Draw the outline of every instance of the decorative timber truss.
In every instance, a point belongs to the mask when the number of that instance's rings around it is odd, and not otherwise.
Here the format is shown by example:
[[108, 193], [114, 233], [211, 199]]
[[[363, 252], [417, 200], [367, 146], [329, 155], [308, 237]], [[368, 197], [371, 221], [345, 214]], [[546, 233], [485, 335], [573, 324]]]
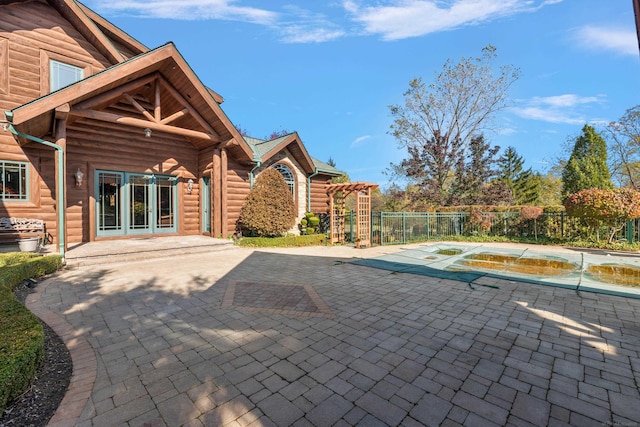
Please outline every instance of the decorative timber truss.
[[370, 245], [371, 227], [371, 190], [377, 188], [379, 184], [359, 182], [350, 183], [332, 184], [328, 186], [327, 191], [330, 201], [330, 243], [343, 243], [345, 239], [345, 220], [346, 216], [345, 207], [345, 202], [348, 195], [355, 192], [356, 200], [356, 248], [366, 247]]
[[159, 131], [198, 140], [221, 144], [219, 148], [236, 144], [236, 140], [223, 141], [220, 136], [213, 128], [183, 96], [161, 74], [156, 72], [128, 83], [72, 106], [70, 110], [71, 122], [75, 119], [91, 119], [116, 124], [126, 125], [154, 131]]

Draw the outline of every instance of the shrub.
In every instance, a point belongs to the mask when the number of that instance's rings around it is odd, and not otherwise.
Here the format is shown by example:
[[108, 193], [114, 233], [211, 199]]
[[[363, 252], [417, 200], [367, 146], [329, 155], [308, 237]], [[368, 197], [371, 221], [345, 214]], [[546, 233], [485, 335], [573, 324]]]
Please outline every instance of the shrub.
[[238, 241], [239, 246], [252, 247], [300, 247], [321, 245], [325, 243], [326, 239], [323, 234], [311, 234], [313, 235], [297, 236], [271, 237], [247, 237]]
[[[608, 243], [612, 243], [614, 237], [617, 232], [622, 229], [627, 221], [640, 217], [640, 192], [629, 188], [613, 189], [602, 189], [594, 188], [577, 192], [568, 196], [565, 205], [566, 210], [569, 215], [583, 218], [589, 226], [596, 229], [601, 223], [609, 227], [610, 233], [608, 239]], [[596, 233], [597, 240], [599, 240], [598, 234]]]
[[305, 217], [300, 220], [300, 229], [303, 234], [313, 234], [318, 233], [319, 230], [320, 218], [315, 215], [314, 213], [310, 212], [306, 212]]
[[44, 355], [44, 333], [42, 327], [37, 318], [16, 299], [12, 291], [18, 284], [27, 279], [41, 276], [55, 271], [61, 267], [61, 257], [56, 255], [44, 257], [27, 253], [12, 253], [0, 255], [0, 415], [4, 410], [6, 404], [21, 393], [28, 385], [34, 377]]
[[258, 236], [279, 236], [292, 228], [295, 223], [295, 208], [292, 196], [289, 188], [281, 174], [275, 169], [265, 169], [257, 178], [254, 187], [249, 194], [242, 208], [240, 217], [242, 225]]

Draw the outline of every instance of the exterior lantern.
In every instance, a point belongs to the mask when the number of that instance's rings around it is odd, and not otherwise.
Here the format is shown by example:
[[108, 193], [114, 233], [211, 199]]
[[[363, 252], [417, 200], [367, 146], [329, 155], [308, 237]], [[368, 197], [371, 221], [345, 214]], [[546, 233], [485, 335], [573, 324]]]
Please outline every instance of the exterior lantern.
[[84, 173], [78, 168], [74, 175], [76, 188], [77, 187], [81, 187], [83, 183], [84, 179]]

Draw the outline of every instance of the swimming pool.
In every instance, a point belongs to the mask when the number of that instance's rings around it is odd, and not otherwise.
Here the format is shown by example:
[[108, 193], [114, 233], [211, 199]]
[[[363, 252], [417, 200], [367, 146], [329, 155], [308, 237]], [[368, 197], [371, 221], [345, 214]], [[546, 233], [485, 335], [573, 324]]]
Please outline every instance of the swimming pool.
[[470, 283], [479, 278], [488, 276], [591, 292], [603, 293], [636, 298], [640, 298], [640, 256], [635, 254], [611, 253], [595, 253], [582, 250], [565, 250], [559, 251], [547, 250], [543, 247], [507, 247], [485, 244], [446, 243], [422, 245], [406, 249], [402, 251], [373, 258], [355, 260], [354, 264], [367, 266], [391, 271], [464, 281]]

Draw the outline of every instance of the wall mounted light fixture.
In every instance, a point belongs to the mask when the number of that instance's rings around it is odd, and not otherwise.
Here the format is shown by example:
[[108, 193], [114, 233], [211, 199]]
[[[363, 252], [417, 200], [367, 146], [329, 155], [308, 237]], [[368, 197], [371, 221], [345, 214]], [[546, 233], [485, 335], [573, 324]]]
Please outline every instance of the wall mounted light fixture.
[[9, 129], [9, 122], [4, 121], [0, 121], [0, 128], [4, 131], [8, 131]]
[[149, 128], [145, 128], [144, 130], [144, 134], [146, 138], [150, 138], [152, 133], [152, 130]]
[[83, 183], [84, 179], [84, 173], [78, 168], [74, 175], [76, 188], [77, 187], [81, 187]]
[[187, 190], [188, 194], [190, 194], [192, 193], [194, 184], [194, 180], [193, 179], [189, 179], [187, 182]]

